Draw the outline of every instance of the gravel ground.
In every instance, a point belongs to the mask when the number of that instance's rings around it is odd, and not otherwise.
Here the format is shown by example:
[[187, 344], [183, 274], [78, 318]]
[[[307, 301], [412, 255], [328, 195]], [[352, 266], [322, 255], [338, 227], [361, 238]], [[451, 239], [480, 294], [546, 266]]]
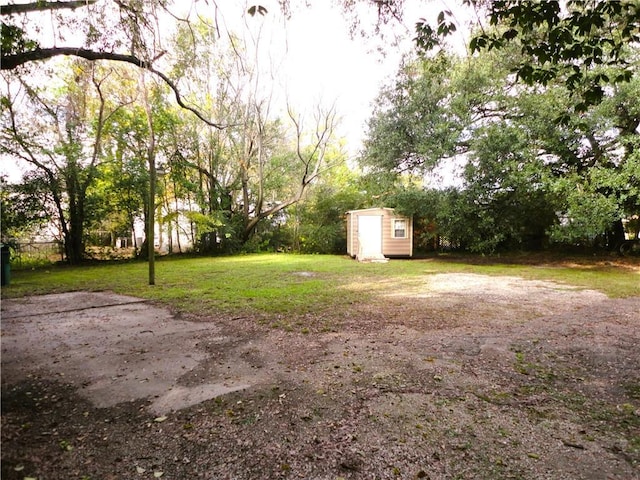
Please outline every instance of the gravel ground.
[[326, 312], [286, 321], [309, 327], [290, 332], [275, 318], [187, 317], [141, 300], [107, 293], [73, 293], [2, 301], [2, 479], [278, 479], [640, 479], [640, 298], [610, 299], [600, 293], [537, 281], [466, 274], [438, 274], [419, 278], [401, 288], [360, 285], [383, 292], [373, 304], [355, 305], [348, 312]]

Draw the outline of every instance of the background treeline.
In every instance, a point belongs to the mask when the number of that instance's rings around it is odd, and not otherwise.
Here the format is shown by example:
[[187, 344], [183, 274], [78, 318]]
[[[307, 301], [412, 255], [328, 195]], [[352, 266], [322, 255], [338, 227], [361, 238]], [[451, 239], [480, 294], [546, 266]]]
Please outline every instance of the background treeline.
[[[261, 64], [256, 52], [269, 46], [256, 32], [246, 37], [219, 32], [214, 21], [180, 22], [161, 54], [152, 57], [150, 43], [143, 43], [148, 57], [165, 59], [160, 78], [142, 62], [63, 58], [3, 71], [4, 87], [1, 100], [0, 153], [28, 167], [20, 183], [2, 183], [2, 235], [5, 240], [47, 235], [60, 239], [68, 262], [81, 263], [91, 245], [117, 246], [119, 238], [128, 238], [136, 254], [145, 255], [150, 229], [140, 238], [134, 232], [137, 225], [155, 224], [154, 241], [170, 253], [188, 251], [209, 254], [276, 250], [344, 254], [346, 210], [385, 205], [415, 218], [417, 250], [452, 249], [485, 253], [570, 246], [616, 249], [627, 236], [638, 239], [640, 227], [640, 81], [635, 73], [639, 62], [637, 40], [620, 45], [608, 40], [606, 33], [622, 29], [618, 16], [637, 22], [634, 12], [600, 12], [602, 23], [590, 23], [588, 34], [575, 29], [556, 41], [572, 48], [564, 67], [546, 75], [525, 68], [540, 61], [541, 52], [530, 48], [531, 37], [544, 33], [545, 18], [521, 35], [501, 19], [474, 39], [476, 52], [462, 57], [440, 50], [419, 51], [405, 57], [394, 78], [380, 91], [359, 157], [348, 159], [346, 140], [337, 136], [338, 114], [334, 106], [319, 106], [304, 113], [280, 96], [268, 79], [275, 66]], [[3, 49], [10, 54], [31, 48], [21, 32], [3, 26]], [[479, 40], [492, 38], [507, 40], [488, 49], [478, 47]], [[198, 106], [198, 110], [183, 108], [185, 104]]]
[[[422, 226], [422, 242], [429, 243], [434, 236], [444, 237], [455, 247], [475, 252], [520, 249], [542, 249], [556, 244], [614, 248], [624, 240], [626, 233], [638, 238], [640, 203], [640, 81], [636, 78], [606, 87], [601, 103], [577, 109], [575, 94], [567, 89], [563, 77], [553, 79], [544, 86], [528, 86], [516, 81], [514, 66], [523, 60], [516, 44], [464, 59], [442, 54], [423, 60], [410, 59], [401, 67], [393, 84], [384, 89], [379, 98], [362, 159], [379, 189], [376, 193], [405, 213], [415, 215]], [[461, 182], [447, 189], [423, 188], [423, 178], [433, 167], [457, 167]], [[617, 76], [616, 67], [601, 65], [592, 68], [592, 76]], [[627, 59], [633, 65], [638, 66], [638, 48], [629, 48]]]

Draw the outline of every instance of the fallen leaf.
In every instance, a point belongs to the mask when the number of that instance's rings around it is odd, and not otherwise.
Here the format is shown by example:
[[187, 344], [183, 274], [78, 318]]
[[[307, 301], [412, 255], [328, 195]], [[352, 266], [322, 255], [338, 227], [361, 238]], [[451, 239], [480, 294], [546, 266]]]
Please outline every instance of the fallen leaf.
[[161, 416], [154, 419], [154, 422], [160, 423], [165, 421], [169, 417], [165, 416]]
[[15, 467], [14, 466], [14, 470], [17, 472], [24, 470], [24, 466], [23, 465], [19, 465]]
[[136, 470], [138, 474], [142, 474], [145, 473], [146, 470], [143, 468], [139, 466], [136, 466]]
[[159, 478], [163, 476], [163, 472], [161, 471], [156, 471], [156, 473], [155, 471], [153, 475], [154, 477], [155, 478]]

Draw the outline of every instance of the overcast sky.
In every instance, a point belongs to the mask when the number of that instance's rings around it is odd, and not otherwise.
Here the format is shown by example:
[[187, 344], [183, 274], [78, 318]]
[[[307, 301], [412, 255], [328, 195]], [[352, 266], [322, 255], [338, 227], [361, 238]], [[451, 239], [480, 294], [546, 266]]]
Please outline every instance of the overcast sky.
[[[368, 30], [371, 36], [350, 35], [351, 20], [346, 17], [334, 0], [313, 0], [307, 7], [302, 0], [290, 0], [294, 6], [291, 17], [285, 21], [280, 14], [277, 0], [218, 0], [220, 19], [231, 29], [261, 26], [274, 29], [265, 35], [272, 43], [261, 49], [279, 64], [278, 86], [300, 112], [311, 108], [318, 103], [335, 104], [341, 120], [340, 133], [345, 137], [350, 154], [356, 154], [360, 148], [366, 128], [366, 123], [372, 112], [372, 105], [381, 87], [394, 76], [403, 55], [414, 50], [414, 26], [419, 19], [425, 18], [434, 24], [438, 13], [443, 10], [453, 11], [459, 30], [451, 40], [452, 48], [462, 54], [469, 39], [465, 38], [471, 16], [469, 10], [461, 7], [462, 0], [405, 0], [404, 24], [393, 23], [384, 30], [384, 38], [372, 33], [378, 16], [374, 7], [360, 6], [356, 14], [363, 29]], [[263, 17], [256, 15], [252, 18], [246, 15], [247, 7], [255, 4], [264, 5], [269, 13]], [[391, 43], [392, 37], [399, 41], [397, 45]], [[246, 23], [238, 22], [242, 18]]]

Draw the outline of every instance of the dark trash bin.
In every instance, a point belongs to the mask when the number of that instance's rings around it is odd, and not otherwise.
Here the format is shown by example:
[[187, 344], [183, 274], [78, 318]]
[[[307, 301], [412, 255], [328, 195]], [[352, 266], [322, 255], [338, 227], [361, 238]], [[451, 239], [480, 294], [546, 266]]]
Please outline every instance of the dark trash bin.
[[10, 284], [10, 276], [11, 272], [10, 265], [10, 249], [8, 245], [3, 245], [0, 247], [1, 257], [1, 282], [0, 282], [2, 286]]

